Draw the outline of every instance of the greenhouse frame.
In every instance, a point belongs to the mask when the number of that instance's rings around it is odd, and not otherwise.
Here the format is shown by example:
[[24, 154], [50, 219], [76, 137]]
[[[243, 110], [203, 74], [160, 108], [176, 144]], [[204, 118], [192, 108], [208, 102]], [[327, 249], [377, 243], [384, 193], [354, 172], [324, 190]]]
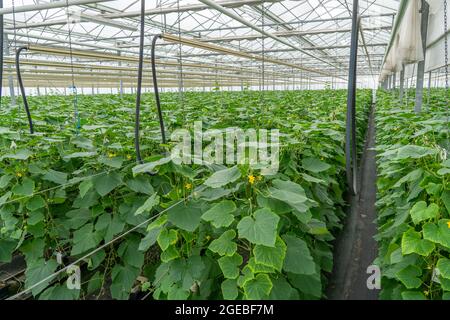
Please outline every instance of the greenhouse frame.
[[450, 300], [450, 168], [448, 0], [0, 0], [0, 300], [261, 300], [269, 306], [279, 300]]

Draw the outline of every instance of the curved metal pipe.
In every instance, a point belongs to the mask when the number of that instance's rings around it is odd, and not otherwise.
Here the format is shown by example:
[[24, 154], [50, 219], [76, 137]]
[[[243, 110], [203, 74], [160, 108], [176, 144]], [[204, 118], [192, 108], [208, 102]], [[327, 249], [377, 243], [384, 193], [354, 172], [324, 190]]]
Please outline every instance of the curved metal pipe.
[[28, 46], [24, 46], [17, 49], [16, 54], [16, 69], [18, 81], [24, 105], [27, 115], [29, 125], [30, 129], [30, 134], [33, 134], [34, 132], [33, 124], [31, 116], [27, 99], [22, 79], [20, 68], [20, 55], [22, 51], [27, 50], [28, 50]]
[[154, 87], [154, 91], [156, 103], [158, 114], [159, 120], [162, 139], [162, 144], [166, 144], [165, 128], [160, 101], [158, 85], [157, 81], [156, 68], [155, 52], [156, 42], [158, 38], [161, 38], [161, 35], [155, 35], [152, 41], [151, 53], [152, 75]]

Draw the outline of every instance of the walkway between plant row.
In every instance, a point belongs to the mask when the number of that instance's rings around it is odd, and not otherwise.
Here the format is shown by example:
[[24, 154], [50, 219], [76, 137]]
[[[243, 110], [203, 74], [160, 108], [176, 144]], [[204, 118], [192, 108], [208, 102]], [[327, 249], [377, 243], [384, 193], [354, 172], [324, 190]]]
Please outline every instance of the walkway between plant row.
[[333, 272], [330, 278], [330, 282], [327, 294], [329, 299], [336, 300], [376, 300], [378, 297], [378, 290], [369, 290], [367, 286], [367, 280], [372, 273], [368, 275], [367, 270], [369, 266], [373, 265], [377, 255], [377, 243], [373, 237], [377, 234], [376, 217], [376, 176], [375, 125], [374, 114], [375, 116], [375, 105], [371, 111], [366, 141], [359, 172], [359, 178], [360, 191], [357, 196], [352, 196], [350, 200], [351, 205], [344, 228], [336, 241], [334, 257], [335, 264]]

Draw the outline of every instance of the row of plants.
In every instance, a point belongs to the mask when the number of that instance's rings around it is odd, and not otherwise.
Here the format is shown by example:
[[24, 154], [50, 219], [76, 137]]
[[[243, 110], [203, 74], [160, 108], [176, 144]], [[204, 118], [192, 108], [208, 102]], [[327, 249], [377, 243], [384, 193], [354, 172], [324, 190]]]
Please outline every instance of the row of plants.
[[[29, 135], [24, 111], [17, 107], [4, 107], [0, 112], [0, 261], [8, 262], [15, 253], [23, 255], [27, 264], [25, 288], [30, 288], [33, 296], [40, 299], [89, 299], [102, 298], [127, 299], [136, 288], [156, 299], [318, 299], [323, 297], [327, 274], [333, 269], [332, 242], [344, 216], [345, 164], [344, 148], [346, 91], [326, 91], [240, 92], [187, 92], [182, 95], [167, 92], [161, 96], [167, 132], [184, 127], [192, 132], [194, 121], [201, 120], [204, 129], [223, 129], [229, 127], [264, 129], [279, 129], [281, 133], [280, 167], [277, 173], [264, 175], [260, 168], [248, 164], [230, 165], [182, 165], [174, 163], [168, 155], [175, 142], [162, 145], [152, 94], [143, 96], [141, 148], [146, 164], [136, 164], [134, 149], [134, 96], [78, 96], [77, 106], [81, 127], [75, 127], [73, 97], [50, 96], [29, 98], [37, 134]], [[82, 289], [70, 289], [65, 285], [66, 274], [57, 275], [56, 279], [33, 286], [75, 259], [85, 256], [100, 246], [104, 246], [85, 258], [81, 266]], [[367, 115], [372, 96], [369, 90], [358, 91], [358, 137], [364, 136]]]
[[450, 160], [448, 155], [450, 144], [449, 140], [448, 103], [445, 90], [433, 89], [421, 114], [414, 113], [414, 101], [400, 103], [397, 92], [378, 91], [376, 118], [378, 163], [378, 198], [377, 203], [379, 232], [376, 238], [379, 243], [379, 256], [376, 262], [381, 266], [382, 279], [381, 283], [382, 291], [380, 297], [384, 299], [439, 299], [450, 300]]

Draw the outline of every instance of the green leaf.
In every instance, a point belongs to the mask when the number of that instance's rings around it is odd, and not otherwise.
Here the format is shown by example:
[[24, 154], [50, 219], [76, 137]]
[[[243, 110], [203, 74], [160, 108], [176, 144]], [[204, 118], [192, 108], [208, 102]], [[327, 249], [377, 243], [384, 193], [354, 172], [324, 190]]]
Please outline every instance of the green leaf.
[[236, 206], [234, 202], [230, 200], [223, 200], [204, 213], [201, 218], [206, 221], [210, 222], [215, 228], [226, 227], [230, 226], [234, 219], [234, 216], [231, 214], [236, 210]]
[[396, 159], [398, 160], [402, 160], [410, 158], [416, 159], [424, 157], [429, 155], [433, 155], [437, 154], [438, 150], [415, 145], [407, 145], [397, 149], [397, 154]]
[[237, 180], [241, 177], [241, 173], [236, 165], [233, 167], [218, 171], [211, 175], [204, 183], [205, 185], [210, 187], [213, 188], [219, 188]]
[[160, 232], [161, 232], [162, 228], [158, 227], [158, 228], [151, 229], [143, 239], [142, 239], [138, 249], [141, 251], [147, 251], [150, 247], [156, 243]]
[[446, 208], [448, 214], [450, 215], [450, 191], [448, 190], [444, 190], [442, 193], [441, 198]]
[[44, 256], [44, 250], [46, 246], [46, 243], [44, 239], [40, 238], [35, 238], [24, 241], [24, 243], [20, 248], [20, 250], [25, 256], [26, 261], [28, 266], [29, 265], [31, 264], [35, 261], [42, 259]]
[[34, 196], [27, 202], [26, 206], [28, 210], [33, 211], [43, 208], [46, 204], [44, 199], [40, 196]]
[[4, 195], [0, 197], [0, 207], [8, 201], [12, 194], [13, 193], [9, 191], [4, 194]]
[[124, 161], [123, 157], [119, 156], [118, 156], [111, 158], [103, 156], [99, 157], [99, 163], [101, 163], [113, 168], [117, 168], [117, 169], [121, 168]]
[[7, 263], [11, 262], [12, 257], [12, 253], [13, 253], [17, 245], [16, 241], [4, 239], [0, 239], [0, 262], [4, 262]]
[[397, 188], [401, 186], [404, 183], [408, 182], [412, 182], [416, 181], [420, 179], [423, 173], [423, 169], [420, 168], [410, 172], [398, 180], [394, 186], [393, 187], [393, 188]]
[[156, 167], [166, 164], [172, 161], [171, 157], [165, 157], [153, 162], [141, 164], [134, 167], [133, 167], [132, 171], [135, 176], [141, 173], [152, 173]]
[[42, 211], [32, 211], [30, 214], [29, 218], [27, 220], [27, 224], [31, 226], [34, 226], [38, 224], [39, 223], [44, 221], [45, 217]]
[[299, 300], [299, 295], [296, 289], [294, 289], [284, 277], [280, 277], [277, 279], [272, 279], [272, 282], [273, 286], [268, 299], [271, 300]]
[[15, 176], [11, 175], [7, 174], [8, 175], [3, 175], [0, 179], [0, 189], [1, 189], [5, 188], [14, 177]]
[[13, 194], [17, 195], [18, 196], [31, 196], [33, 193], [35, 186], [35, 185], [34, 181], [28, 178], [25, 178], [22, 183], [23, 184], [17, 185], [15, 185], [12, 189]]
[[[35, 285], [41, 283], [31, 289], [33, 296], [36, 296], [48, 286], [50, 282], [53, 278], [46, 279], [51, 275], [57, 270], [58, 264], [55, 260], [51, 260], [47, 261], [41, 259], [33, 262], [32, 264], [28, 265], [27, 269], [25, 273], [26, 278], [25, 283], [25, 288], [30, 288]], [[48, 280], [43, 281], [44, 279]]]
[[422, 274], [422, 270], [418, 267], [414, 265], [410, 265], [396, 273], [396, 277], [404, 284], [406, 288], [411, 289], [419, 288], [422, 284], [422, 280], [419, 278]]
[[401, 294], [403, 300], [427, 300], [423, 293], [418, 291], [403, 291]]
[[2, 161], [5, 159], [28, 160], [27, 159], [33, 155], [33, 154], [30, 150], [26, 149], [19, 149], [14, 153], [3, 155], [4, 156], [0, 157], [0, 161]]
[[286, 243], [287, 247], [286, 257], [284, 261], [283, 270], [289, 272], [296, 274], [301, 274], [310, 275], [316, 273], [315, 269], [316, 265], [311, 255], [308, 247], [305, 241], [293, 235], [286, 234], [282, 237]]
[[410, 213], [412, 219], [415, 225], [425, 220], [432, 219], [438, 217], [439, 211], [439, 206], [433, 203], [428, 206], [427, 206], [426, 202], [422, 201], [418, 201], [420, 202], [415, 203], [413, 207], [411, 208]]
[[269, 188], [269, 197], [279, 200], [288, 204], [300, 212], [304, 212], [308, 210], [308, 207], [304, 204], [308, 199], [303, 188], [299, 185], [293, 182], [289, 181], [283, 181], [277, 179], [272, 182], [273, 186]]
[[450, 259], [448, 259], [443, 257], [438, 260], [437, 265], [436, 265], [440, 272], [441, 276], [447, 279], [450, 279]]
[[414, 231], [414, 229], [411, 229], [403, 234], [401, 243], [402, 253], [404, 255], [415, 253], [424, 256], [429, 256], [433, 250], [434, 250], [435, 246], [433, 242], [427, 240], [423, 240], [419, 232]]
[[272, 288], [272, 282], [267, 274], [258, 274], [255, 278], [246, 282], [243, 287], [244, 291], [245, 298], [249, 300], [260, 300], [267, 299], [268, 295], [269, 295]]
[[226, 300], [235, 300], [238, 296], [238, 294], [237, 281], [232, 279], [226, 279], [226, 280], [222, 282], [221, 287], [223, 298]]
[[443, 176], [449, 174], [450, 174], [450, 168], [442, 168], [438, 170], [437, 173], [438, 175], [442, 175]]
[[223, 273], [225, 278], [232, 279], [236, 279], [239, 275], [239, 266], [242, 264], [243, 260], [242, 256], [241, 256], [237, 253], [232, 256], [225, 256], [218, 259], [218, 263]]
[[286, 253], [286, 245], [280, 237], [277, 237], [275, 244], [275, 247], [269, 247], [262, 245], [256, 245], [253, 251], [256, 263], [271, 267], [281, 272]]
[[50, 181], [61, 185], [67, 183], [67, 177], [68, 175], [66, 173], [60, 172], [50, 169], [49, 169], [47, 173], [42, 177], [43, 180]]
[[307, 223], [308, 228], [308, 232], [314, 235], [325, 235], [330, 233], [326, 226], [325, 222], [315, 219], [310, 219], [312, 220]]
[[222, 256], [224, 255], [231, 256], [236, 252], [237, 248], [237, 244], [233, 241], [232, 241], [236, 236], [236, 232], [233, 230], [229, 230], [225, 232], [219, 237], [211, 242], [208, 248], [213, 252], [217, 253]]
[[77, 152], [70, 154], [64, 155], [63, 158], [65, 160], [69, 160], [77, 158], [89, 158], [97, 155], [97, 152], [93, 151], [94, 152]]
[[147, 228], [147, 235], [142, 239], [138, 249], [141, 251], [147, 251], [151, 246], [155, 244], [160, 233], [163, 227], [167, 222], [167, 217], [166, 215], [162, 215], [150, 224]]
[[143, 175], [144, 176], [139, 176], [133, 179], [128, 180], [126, 183], [129, 188], [134, 191], [138, 193], [142, 193], [145, 194], [150, 195], [154, 194], [154, 190], [147, 176]]
[[432, 223], [426, 223], [423, 227], [423, 235], [424, 239], [437, 243], [441, 245], [450, 250], [450, 229], [448, 224], [450, 220], [446, 219], [441, 219], [437, 225]]
[[237, 281], [239, 287], [243, 287], [248, 280], [254, 279], [254, 274], [248, 265], [242, 269], [242, 275], [240, 275]]
[[84, 226], [80, 229], [74, 232], [73, 239], [74, 244], [71, 251], [72, 256], [80, 254], [86, 252], [87, 250], [95, 248], [99, 243], [101, 239], [98, 234], [93, 231], [93, 224], [89, 223]]
[[244, 238], [255, 244], [259, 244], [271, 247], [275, 246], [278, 222], [279, 222], [279, 217], [268, 209], [266, 208], [257, 210], [254, 214], [253, 217], [247, 216], [240, 221], [237, 226], [240, 238]]
[[80, 294], [80, 290], [73, 289], [69, 289], [66, 284], [60, 285], [58, 284], [47, 289], [39, 295], [39, 300], [65, 301], [70, 300], [76, 300], [78, 299]]
[[171, 245], [166, 250], [161, 253], [160, 258], [162, 262], [166, 263], [173, 260], [178, 258], [179, 256], [180, 258], [180, 254], [179, 252], [175, 246]]
[[125, 267], [117, 263], [112, 270], [111, 275], [112, 283], [110, 287], [111, 297], [114, 299], [123, 300], [127, 300], [128, 298], [134, 283], [135, 283], [136, 279], [139, 275], [140, 271], [138, 268], [130, 267]]
[[254, 257], [251, 257], [248, 261], [246, 267], [250, 268], [250, 269], [254, 274], [261, 273], [275, 273], [277, 272], [275, 268], [265, 265], [256, 262], [256, 261]]
[[166, 229], [162, 229], [157, 239], [158, 244], [163, 251], [167, 249], [170, 245], [175, 245], [178, 239], [178, 234], [176, 230], [172, 229], [168, 230]]
[[[82, 208], [80, 209], [72, 210], [67, 212], [66, 215], [69, 219], [67, 222], [67, 227], [71, 229], [78, 229], [90, 220], [92, 219], [92, 215], [89, 209]], [[111, 215], [107, 214], [105, 214], [109, 217]]]
[[92, 180], [95, 189], [99, 194], [99, 195], [103, 197], [105, 196], [120, 185], [122, 184], [122, 178], [119, 173], [112, 172], [114, 173], [105, 174], [93, 177]]
[[135, 267], [139, 269], [141, 268], [144, 262], [144, 253], [138, 250], [139, 243], [139, 239], [135, 234], [121, 243], [117, 251], [118, 255], [120, 256], [127, 267], [131, 266]]
[[322, 298], [322, 287], [320, 275], [316, 272], [315, 274], [309, 275], [287, 273], [289, 281], [292, 285], [306, 295], [316, 298]]
[[202, 214], [202, 203], [198, 202], [191, 201], [185, 204], [184, 202], [173, 207], [168, 211], [168, 220], [176, 226], [182, 229], [190, 232], [194, 232], [197, 228], [199, 226]]
[[92, 180], [88, 179], [90, 180], [86, 180], [80, 183], [79, 187], [80, 193], [80, 197], [83, 198], [84, 198], [87, 192], [93, 187], [93, 183]]
[[150, 196], [142, 206], [138, 208], [134, 215], [139, 215], [145, 212], [150, 212], [155, 206], [159, 204], [159, 201], [160, 199], [156, 192], [151, 197]]
[[332, 167], [328, 164], [316, 158], [306, 158], [302, 160], [302, 167], [306, 170], [316, 173], [322, 172], [327, 170]]

